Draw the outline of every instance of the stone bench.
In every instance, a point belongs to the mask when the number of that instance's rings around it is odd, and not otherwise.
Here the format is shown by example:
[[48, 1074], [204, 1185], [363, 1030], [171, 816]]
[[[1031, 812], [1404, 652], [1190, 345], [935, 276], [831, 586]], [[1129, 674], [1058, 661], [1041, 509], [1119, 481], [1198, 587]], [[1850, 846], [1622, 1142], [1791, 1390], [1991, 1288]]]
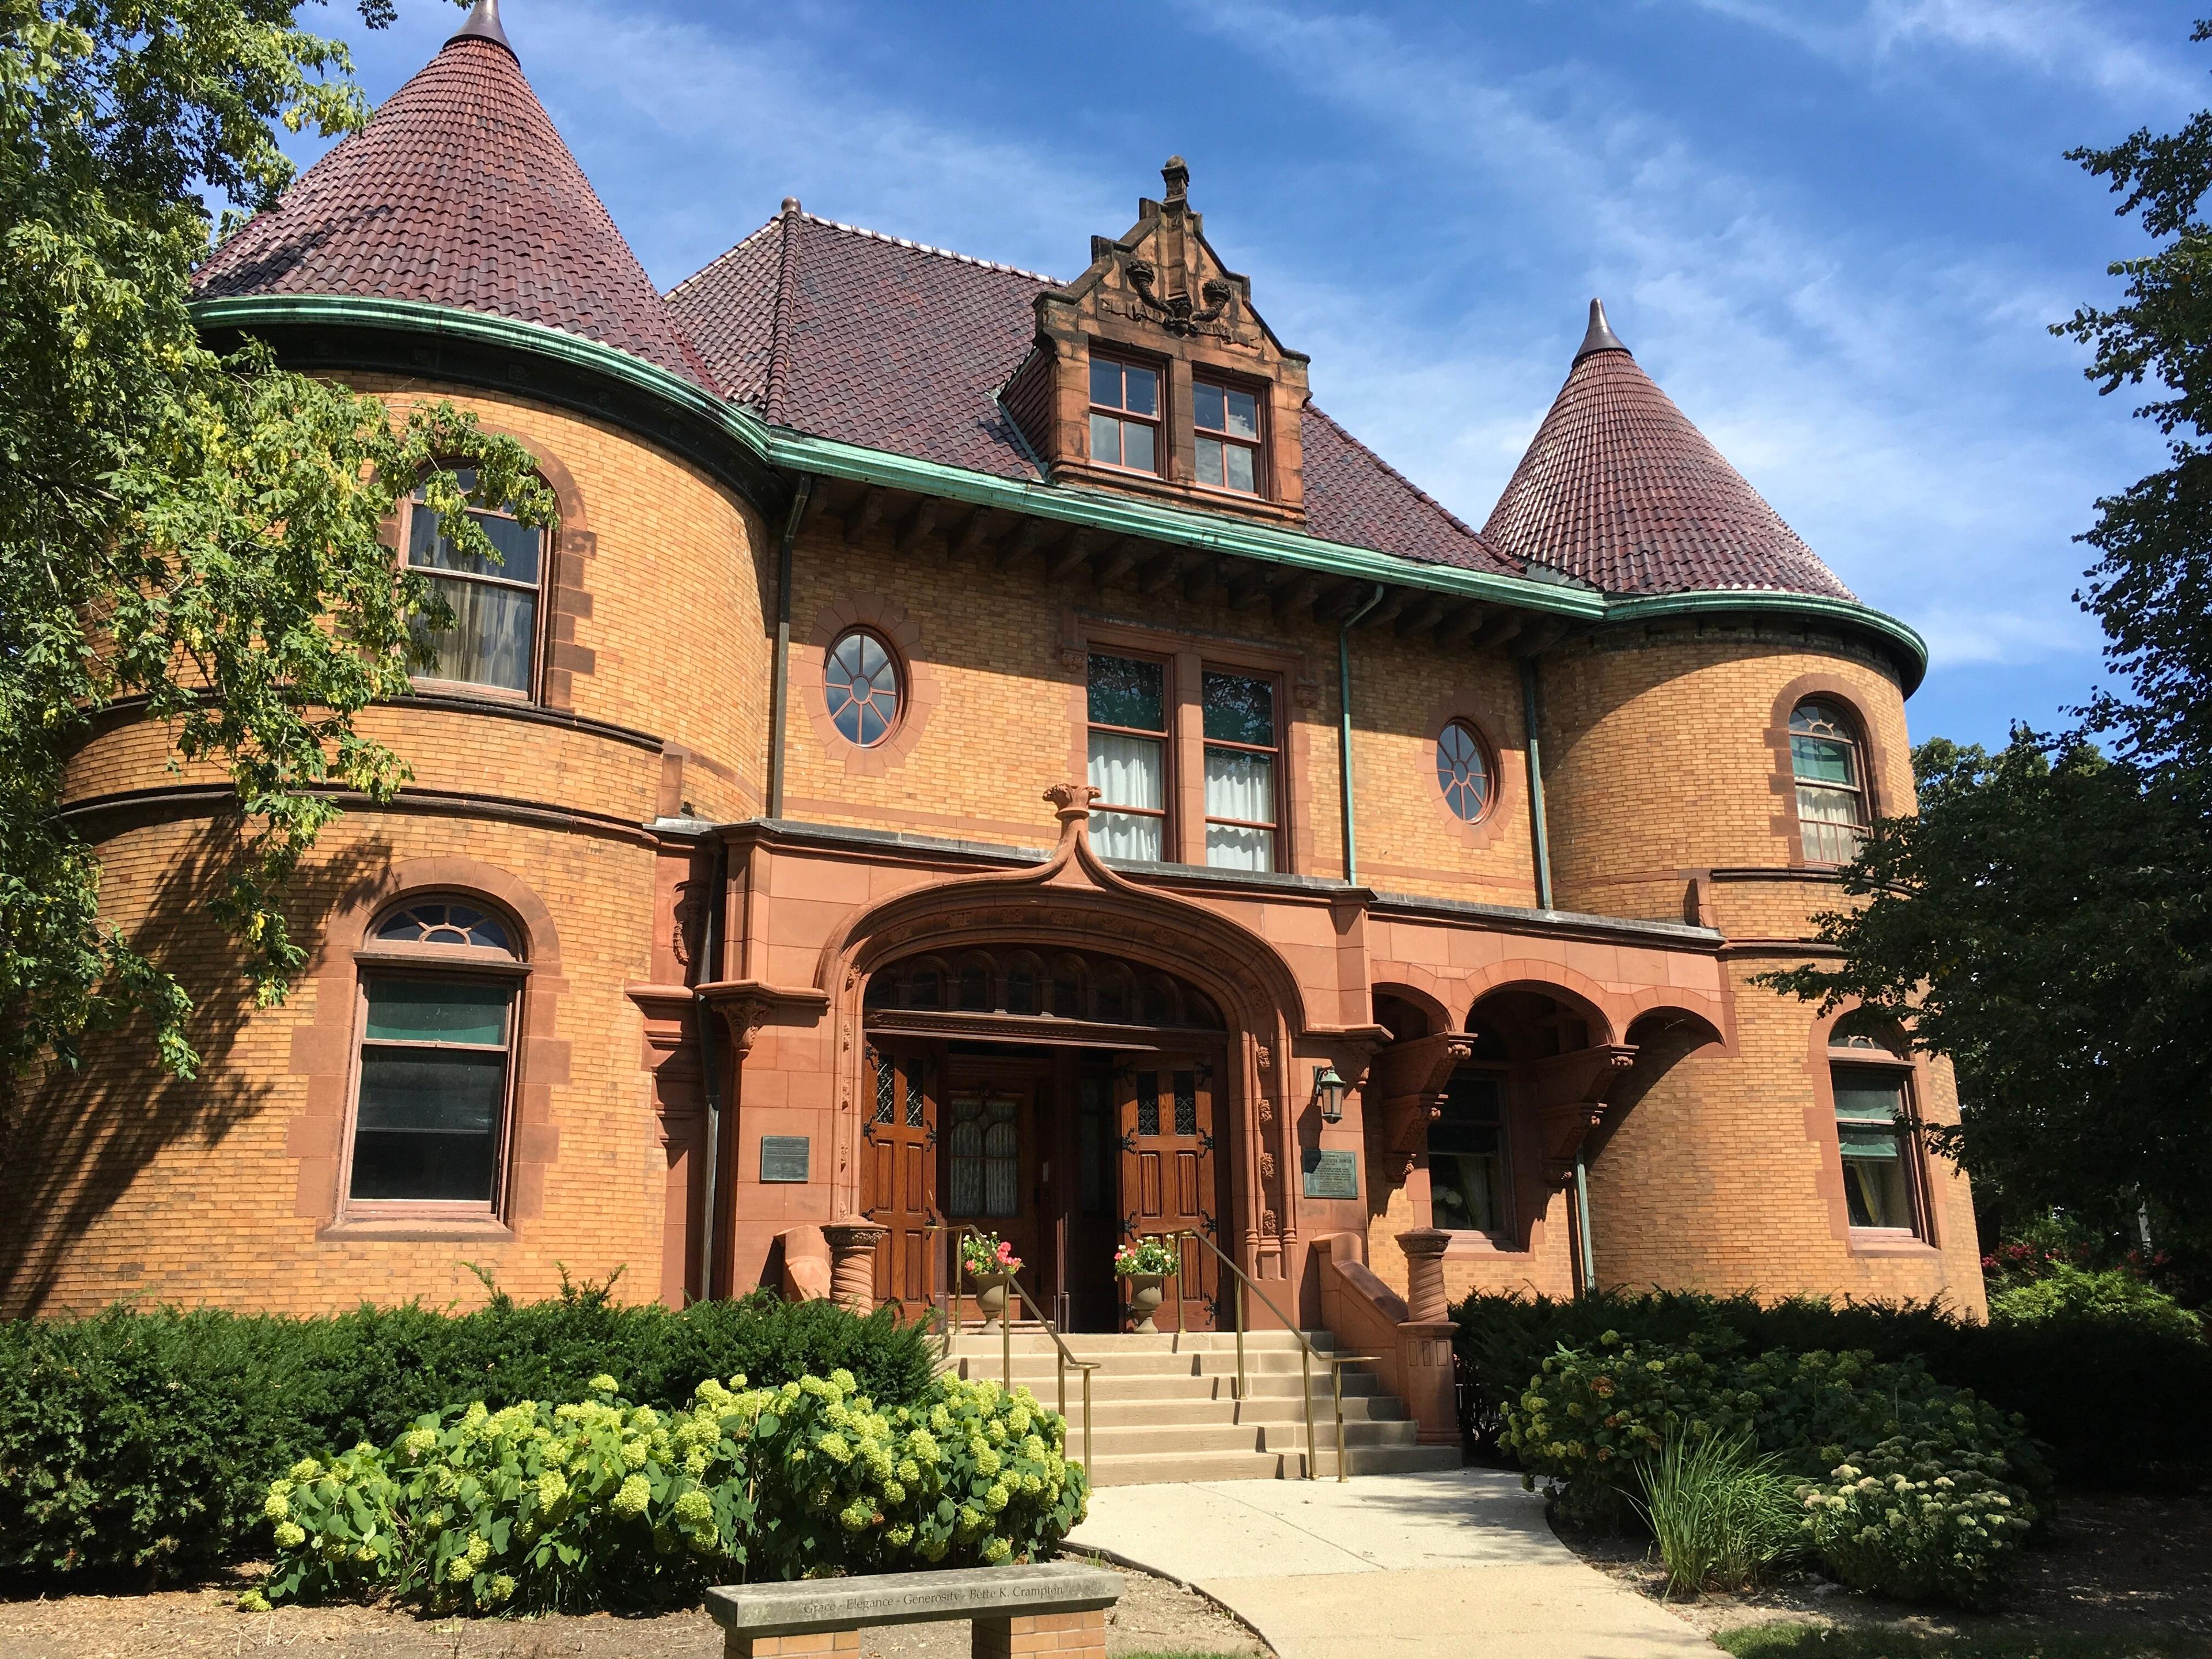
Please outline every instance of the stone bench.
[[1071, 1659], [1105, 1659], [1105, 1612], [1121, 1595], [1120, 1576], [1109, 1570], [1068, 1561], [1046, 1564], [807, 1580], [713, 1588], [707, 1594], [708, 1610], [726, 1632], [725, 1659], [858, 1653], [860, 1628], [955, 1620], [973, 1620], [973, 1659], [1012, 1659], [1013, 1656], [1052, 1655]]

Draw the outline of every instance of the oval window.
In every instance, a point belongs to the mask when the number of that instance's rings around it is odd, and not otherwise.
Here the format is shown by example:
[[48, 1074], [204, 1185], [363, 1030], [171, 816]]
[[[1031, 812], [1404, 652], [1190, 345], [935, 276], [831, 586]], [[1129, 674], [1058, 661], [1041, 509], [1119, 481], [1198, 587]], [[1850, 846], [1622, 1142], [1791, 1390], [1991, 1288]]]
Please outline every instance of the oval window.
[[1437, 740], [1436, 765], [1438, 783], [1449, 810], [1461, 820], [1472, 823], [1479, 819], [1488, 807], [1493, 789], [1491, 769], [1483, 743], [1466, 723], [1455, 720], [1446, 726]]
[[837, 731], [849, 741], [863, 746], [874, 744], [887, 736], [896, 724], [902, 695], [897, 663], [874, 635], [856, 629], [838, 638], [829, 653], [825, 673], [828, 712]]

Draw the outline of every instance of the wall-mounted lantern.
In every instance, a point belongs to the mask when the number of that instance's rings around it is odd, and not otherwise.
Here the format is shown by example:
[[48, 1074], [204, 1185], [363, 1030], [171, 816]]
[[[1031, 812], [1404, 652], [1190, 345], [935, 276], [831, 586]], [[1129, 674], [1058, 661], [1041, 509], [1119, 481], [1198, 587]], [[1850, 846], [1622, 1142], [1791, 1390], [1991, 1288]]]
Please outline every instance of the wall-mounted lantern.
[[1348, 1086], [1331, 1063], [1325, 1062], [1316, 1072], [1314, 1080], [1314, 1098], [1319, 1107], [1322, 1121], [1334, 1125], [1342, 1120], [1345, 1095]]

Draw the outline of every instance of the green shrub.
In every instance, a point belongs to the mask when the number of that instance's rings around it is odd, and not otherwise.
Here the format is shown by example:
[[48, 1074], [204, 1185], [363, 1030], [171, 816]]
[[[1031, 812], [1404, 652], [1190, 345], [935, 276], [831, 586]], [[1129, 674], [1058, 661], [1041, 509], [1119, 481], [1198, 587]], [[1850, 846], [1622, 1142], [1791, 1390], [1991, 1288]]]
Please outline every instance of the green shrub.
[[458, 1316], [411, 1305], [306, 1320], [200, 1310], [112, 1311], [87, 1320], [0, 1322], [0, 1573], [39, 1579], [117, 1570], [168, 1578], [201, 1571], [266, 1546], [262, 1507], [269, 1481], [301, 1457], [366, 1441], [380, 1446], [453, 1400], [483, 1400], [494, 1410], [526, 1400], [557, 1404], [586, 1399], [595, 1374], [620, 1373], [636, 1402], [667, 1411], [686, 1404], [697, 1378], [744, 1373], [767, 1385], [846, 1369], [876, 1401], [913, 1401], [928, 1387], [932, 1355], [920, 1332], [880, 1314], [863, 1319], [824, 1301], [784, 1304], [768, 1292], [676, 1310], [613, 1303], [605, 1286], [582, 1286], [540, 1304], [519, 1304], [496, 1293], [484, 1309]]
[[[1589, 1352], [1563, 1349], [1550, 1358], [1505, 1413], [1504, 1440], [1568, 1518], [1588, 1522], [1617, 1519], [1644, 1466], [1681, 1444], [1743, 1438], [1799, 1482], [1807, 1512], [1802, 1521], [1826, 1571], [1863, 1588], [1982, 1606], [1994, 1591], [2020, 1534], [2035, 1522], [2051, 1480], [2023, 1425], [1971, 1394], [1935, 1382], [1917, 1361], [1877, 1363], [1869, 1353], [1773, 1352], [1743, 1358], [1730, 1333], [1708, 1332], [1693, 1346], [1628, 1342], [1607, 1331]], [[1863, 1537], [1869, 1489], [1853, 1484], [1869, 1477], [1886, 1486], [1898, 1477], [1929, 1483], [1911, 1502], [1910, 1526], [1882, 1518], [1889, 1531], [1881, 1542]], [[2008, 1517], [2002, 1526], [1986, 1523], [1990, 1512]]]
[[2011, 1552], [2033, 1528], [2036, 1518], [2001, 1455], [1967, 1450], [1946, 1436], [1917, 1440], [1900, 1436], [1883, 1442], [1831, 1472], [1830, 1481], [1802, 1486], [1797, 1495], [1809, 1515], [1808, 1528], [1825, 1571], [1853, 1588], [1918, 1601], [1940, 1601], [1981, 1609], [1995, 1606], [2000, 1596]]
[[391, 1596], [428, 1611], [651, 1609], [683, 1604], [710, 1583], [1031, 1559], [1081, 1520], [1088, 1487], [1081, 1468], [1065, 1462], [1065, 1423], [1021, 1389], [1008, 1396], [994, 1383], [937, 1379], [915, 1403], [878, 1408], [846, 1371], [762, 1389], [702, 1382], [689, 1408], [669, 1413], [613, 1399], [614, 1378], [597, 1379], [600, 1400], [551, 1407], [527, 1401], [493, 1413], [480, 1402], [427, 1417], [383, 1451], [366, 1444], [326, 1460], [304, 1460], [267, 1489], [278, 1561], [252, 1603]]
[[2135, 1329], [2179, 1340], [2203, 1341], [2206, 1331], [2197, 1315], [2142, 1278], [2122, 1268], [2087, 1269], [2063, 1261], [2049, 1263], [2039, 1276], [1992, 1293], [1989, 1304], [1992, 1325], [2029, 1325], [2052, 1321], [2098, 1323]]
[[1589, 1349], [1608, 1328], [1633, 1341], [1684, 1344], [1702, 1331], [1727, 1330], [1749, 1351], [1865, 1351], [1883, 1363], [1919, 1358], [1931, 1376], [2026, 1418], [2058, 1473], [2069, 1480], [2153, 1489], [2185, 1488], [2212, 1476], [2212, 1446], [2197, 1424], [2200, 1401], [2212, 1394], [2212, 1346], [2126, 1318], [2064, 1310], [2030, 1324], [1966, 1322], [1934, 1304], [1830, 1303], [1808, 1297], [1765, 1304], [1748, 1295], [1719, 1298], [1688, 1293], [1603, 1293], [1570, 1302], [1499, 1296], [1474, 1296], [1454, 1309], [1468, 1430], [1480, 1447], [1503, 1452], [1504, 1411], [1558, 1348]]
[[1669, 1594], [1692, 1595], [1705, 1589], [1740, 1589], [1750, 1586], [1773, 1564], [1802, 1550], [1805, 1541], [1802, 1511], [1776, 1456], [1755, 1453], [1749, 1436], [1679, 1436], [1636, 1467], [1644, 1498], [1632, 1501], [1650, 1530], [1668, 1569]]

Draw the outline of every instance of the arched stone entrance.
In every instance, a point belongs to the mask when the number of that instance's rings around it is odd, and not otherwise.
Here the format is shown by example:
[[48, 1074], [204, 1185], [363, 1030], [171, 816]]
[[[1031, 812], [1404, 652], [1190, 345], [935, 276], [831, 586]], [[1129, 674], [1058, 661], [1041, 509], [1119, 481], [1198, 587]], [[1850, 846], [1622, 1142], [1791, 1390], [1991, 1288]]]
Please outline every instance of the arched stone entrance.
[[[1286, 1172], [1297, 1168], [1281, 1058], [1305, 1021], [1297, 977], [1267, 943], [1209, 908], [1133, 884], [1101, 864], [1088, 843], [1089, 787], [1070, 785], [1050, 791], [1062, 828], [1055, 854], [1040, 869], [934, 884], [896, 896], [854, 917], [823, 945], [817, 981], [828, 996], [836, 1057], [839, 1205], [890, 1230], [878, 1252], [877, 1295], [918, 1310], [950, 1282], [953, 1233], [963, 1223], [1009, 1237], [1025, 1261], [1023, 1285], [1055, 1320], [1074, 1329], [1115, 1328], [1119, 1301], [1109, 1264], [1115, 1243], [1139, 1234], [1197, 1230], [1259, 1279], [1283, 1275]], [[1180, 1315], [1189, 1328], [1212, 1328], [1233, 1306], [1211, 1253], [1185, 1244]]]

